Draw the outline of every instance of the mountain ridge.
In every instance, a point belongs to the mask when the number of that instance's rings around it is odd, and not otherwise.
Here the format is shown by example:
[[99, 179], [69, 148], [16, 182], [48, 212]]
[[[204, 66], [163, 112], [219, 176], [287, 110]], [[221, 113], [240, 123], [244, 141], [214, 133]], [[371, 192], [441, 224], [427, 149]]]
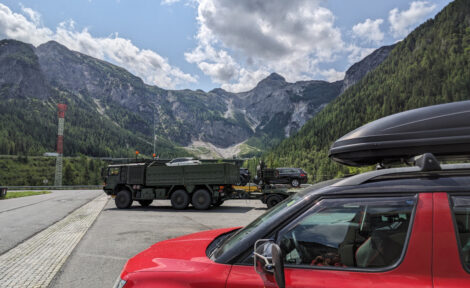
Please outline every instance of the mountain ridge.
[[[100, 125], [117, 133], [113, 138], [124, 138], [111, 145], [113, 150], [105, 149], [106, 143], [100, 143], [98, 150], [82, 142], [83, 148], [76, 146], [68, 152], [72, 155], [79, 153], [95, 156], [103, 156], [129, 154], [131, 150], [136, 149], [148, 154], [152, 152], [153, 134], [158, 135], [157, 148], [170, 156], [186, 154], [178, 147], [183, 147], [191, 153], [204, 157], [219, 157], [234, 154], [249, 156], [258, 154], [296, 132], [312, 117], [339, 95], [343, 81], [330, 82], [316, 80], [288, 83], [283, 76], [273, 73], [261, 81], [251, 90], [239, 93], [232, 93], [219, 88], [206, 92], [199, 90], [167, 90], [146, 84], [138, 77], [118, 66], [69, 49], [58, 42], [50, 41], [37, 47], [14, 40], [1, 40], [0, 46], [0, 75], [1, 97], [14, 98], [18, 101], [41, 98], [44, 102], [37, 108], [44, 113], [50, 113], [43, 122], [47, 126], [47, 141], [44, 135], [38, 143], [28, 142], [33, 148], [10, 149], [5, 147], [17, 146], [19, 139], [7, 140], [2, 151], [0, 144], [0, 153], [38, 153], [54, 150], [55, 125], [53, 109], [57, 101], [69, 102], [83, 113], [99, 121]], [[84, 118], [69, 110], [66, 117], [66, 128], [86, 133], [75, 120]], [[10, 121], [2, 135], [8, 135], [12, 129], [17, 129]], [[10, 44], [18, 46], [19, 54], [4, 48]], [[2, 111], [8, 113], [8, 103], [3, 103]], [[110, 134], [105, 129], [98, 129], [100, 134]], [[2, 68], [11, 71], [12, 66], [13, 73], [2, 72]], [[30, 103], [30, 109], [37, 109]], [[133, 134], [136, 141], [131, 140]], [[22, 82], [17, 79], [28, 80]], [[72, 133], [71, 137], [78, 137]]]

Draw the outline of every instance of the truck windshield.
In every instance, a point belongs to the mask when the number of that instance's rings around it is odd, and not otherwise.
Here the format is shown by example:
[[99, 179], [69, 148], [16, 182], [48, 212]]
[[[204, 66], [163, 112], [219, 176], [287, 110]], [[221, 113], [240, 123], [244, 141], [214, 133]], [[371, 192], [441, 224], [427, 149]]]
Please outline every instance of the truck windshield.
[[261, 226], [270, 226], [274, 225], [278, 222], [277, 219], [282, 215], [284, 215], [290, 211], [292, 206], [293, 211], [298, 209], [293, 207], [305, 198], [311, 195], [321, 188], [331, 185], [340, 179], [335, 179], [333, 180], [327, 181], [316, 184], [305, 190], [297, 193], [289, 197], [265, 213], [245, 227], [224, 240], [216, 250], [211, 258], [215, 260], [228, 251], [235, 247], [242, 240], [250, 236], [250, 234], [254, 234], [254, 231]]

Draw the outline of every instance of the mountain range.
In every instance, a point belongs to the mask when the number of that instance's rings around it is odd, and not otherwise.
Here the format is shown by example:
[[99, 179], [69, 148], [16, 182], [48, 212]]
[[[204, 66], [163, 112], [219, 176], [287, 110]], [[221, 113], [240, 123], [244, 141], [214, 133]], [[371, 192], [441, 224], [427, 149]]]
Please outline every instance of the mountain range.
[[280, 74], [272, 73], [249, 92], [233, 93], [218, 88], [208, 92], [200, 90], [167, 90], [145, 84], [142, 80], [124, 69], [104, 61], [70, 50], [57, 42], [51, 41], [37, 47], [10, 39], [0, 40], [0, 154], [17, 154], [36, 155], [55, 150], [56, 124], [56, 103], [66, 103], [69, 107], [66, 113], [64, 146], [66, 155], [112, 156], [117, 157], [129, 156], [136, 149], [148, 155], [152, 153], [154, 138], [156, 134], [156, 152], [163, 157], [173, 157], [177, 155], [196, 155], [204, 158], [258, 155], [296, 132], [310, 119], [330, 102], [371, 71], [387, 58], [393, 46], [382, 47], [349, 69], [343, 81], [330, 82], [313, 80], [288, 83]]
[[[333, 142], [350, 131], [369, 122], [388, 115], [415, 108], [444, 103], [470, 99], [470, 0], [455, 0], [438, 13], [434, 19], [430, 19], [415, 29], [403, 40], [396, 44], [374, 71], [368, 73], [331, 102], [310, 120], [294, 135], [281, 143], [264, 155], [266, 162], [273, 166], [292, 166], [304, 168], [313, 178], [313, 182], [358, 172], [356, 168], [341, 166], [328, 159], [328, 150]], [[350, 69], [362, 70], [354, 66]]]

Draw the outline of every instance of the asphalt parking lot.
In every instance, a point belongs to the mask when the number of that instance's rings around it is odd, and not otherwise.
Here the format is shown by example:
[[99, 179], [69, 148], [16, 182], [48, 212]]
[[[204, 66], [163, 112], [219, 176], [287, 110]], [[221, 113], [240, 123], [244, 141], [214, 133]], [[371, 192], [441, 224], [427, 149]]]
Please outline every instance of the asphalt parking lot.
[[[130, 210], [119, 210], [115, 208], [114, 201], [110, 198], [99, 215], [50, 283], [49, 287], [112, 287], [127, 259], [147, 248], [156, 242], [200, 231], [226, 227], [244, 226], [266, 211], [266, 206], [258, 200], [233, 200], [227, 201], [220, 207], [206, 211], [199, 211], [192, 208], [182, 211], [173, 210], [170, 206], [169, 201], [155, 201], [149, 208], [141, 208], [137, 203]], [[100, 191], [78, 192], [54, 192], [47, 198], [22, 200], [34, 205], [16, 207], [14, 215], [21, 214], [22, 209], [27, 209], [28, 215], [39, 214], [46, 208], [42, 206], [49, 201], [55, 201], [54, 208], [47, 206], [49, 210], [60, 210], [46, 221], [41, 218], [40, 225], [35, 224], [34, 217], [30, 217], [28, 221], [19, 222], [20, 225], [9, 225], [16, 228], [16, 242], [11, 242], [7, 249], [12, 247], [13, 243], [25, 241], [31, 235], [37, 232], [38, 228], [31, 232], [31, 226], [45, 228], [58, 220], [58, 213], [64, 217], [73, 211], [68, 205], [66, 210], [63, 206], [73, 201], [57, 201], [63, 198], [73, 199], [75, 195], [81, 195], [81, 200], [75, 203], [76, 208], [100, 195]], [[6, 200], [2, 202], [5, 207], [7, 202], [11, 200]], [[4, 217], [3, 221], [7, 224], [8, 220]], [[3, 213], [5, 217], [9, 213]]]

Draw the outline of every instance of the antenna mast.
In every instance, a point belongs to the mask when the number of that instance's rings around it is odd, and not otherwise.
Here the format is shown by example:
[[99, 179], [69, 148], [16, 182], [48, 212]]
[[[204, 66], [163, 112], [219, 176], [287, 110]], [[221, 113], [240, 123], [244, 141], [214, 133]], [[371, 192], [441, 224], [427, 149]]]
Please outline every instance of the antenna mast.
[[58, 125], [57, 148], [57, 154], [56, 163], [55, 180], [54, 185], [57, 186], [62, 186], [63, 154], [63, 138], [64, 130], [65, 112], [67, 109], [67, 105], [65, 104], [58, 104]]

